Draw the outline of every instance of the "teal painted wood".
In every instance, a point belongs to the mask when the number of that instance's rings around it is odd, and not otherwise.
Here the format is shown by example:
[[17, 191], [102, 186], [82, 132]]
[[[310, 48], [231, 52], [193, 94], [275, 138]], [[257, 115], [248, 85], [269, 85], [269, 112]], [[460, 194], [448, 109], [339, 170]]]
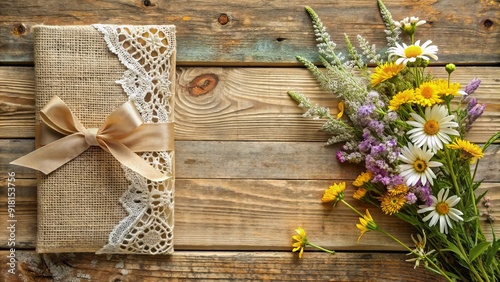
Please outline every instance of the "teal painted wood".
[[[33, 42], [32, 27], [37, 24], [56, 25], [77, 25], [97, 23], [154, 24], [170, 23], [177, 25], [178, 51], [178, 65], [296, 65], [295, 55], [301, 55], [312, 60], [316, 59], [314, 36], [310, 21], [304, 9], [305, 4], [311, 5], [323, 20], [340, 50], [344, 50], [343, 35], [348, 34], [354, 43], [357, 34], [361, 34], [379, 47], [385, 46], [384, 26], [379, 15], [376, 0], [337, 0], [307, 3], [299, 0], [281, 1], [229, 0], [219, 1], [215, 4], [208, 1], [187, 1], [151, 0], [152, 6], [144, 6], [143, 1], [136, 0], [132, 1], [56, 1], [6, 0], [0, 9], [0, 64], [33, 64], [32, 54]], [[385, 3], [396, 20], [413, 15], [428, 21], [418, 29], [417, 38], [424, 40], [431, 39], [439, 48], [439, 63], [488, 64], [500, 64], [500, 28], [500, 5], [495, 1], [464, 0], [459, 2], [452, 0], [435, 1], [431, 0], [418, 1], [386, 0]]]

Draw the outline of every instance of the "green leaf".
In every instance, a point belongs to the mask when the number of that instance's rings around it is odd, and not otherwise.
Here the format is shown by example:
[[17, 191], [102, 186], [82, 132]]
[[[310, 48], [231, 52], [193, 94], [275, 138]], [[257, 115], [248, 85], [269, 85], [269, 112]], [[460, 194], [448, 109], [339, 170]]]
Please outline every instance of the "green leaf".
[[473, 261], [479, 256], [486, 251], [491, 244], [490, 242], [482, 242], [472, 248], [469, 252], [469, 261]]
[[479, 218], [480, 217], [476, 215], [465, 219], [464, 218], [464, 222], [469, 222], [475, 220]]
[[448, 247], [447, 249], [443, 249], [440, 251], [449, 251], [453, 252], [458, 255], [461, 259], [467, 262], [468, 262], [468, 258], [462, 253], [456, 245], [451, 242], [448, 242]]
[[497, 241], [494, 241], [491, 247], [488, 251], [487, 258], [485, 264], [487, 265], [491, 265], [492, 262], [495, 257], [496, 253], [500, 250], [500, 240], [495, 240]]

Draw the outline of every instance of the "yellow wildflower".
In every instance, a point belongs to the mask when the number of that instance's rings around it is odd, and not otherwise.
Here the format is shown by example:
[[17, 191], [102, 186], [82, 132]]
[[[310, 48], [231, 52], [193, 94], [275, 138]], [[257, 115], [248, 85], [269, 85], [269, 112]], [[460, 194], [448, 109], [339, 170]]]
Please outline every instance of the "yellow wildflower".
[[415, 89], [415, 102], [423, 107], [432, 106], [435, 104], [438, 104], [444, 101], [440, 98], [440, 97], [438, 89], [435, 83], [431, 82], [425, 82], [421, 84], [419, 88]]
[[361, 217], [359, 218], [360, 224], [356, 224], [356, 226], [361, 232], [360, 236], [358, 237], [358, 241], [359, 241], [363, 234], [371, 230], [375, 230], [379, 227], [377, 225], [373, 220], [373, 219], [370, 214], [367, 208], [366, 213], [361, 219]]
[[394, 62], [388, 62], [384, 64], [377, 66], [371, 76], [371, 86], [374, 87], [380, 83], [396, 76], [400, 71], [404, 69], [405, 66], [402, 64], [398, 65]]
[[470, 163], [475, 163], [476, 159], [481, 159], [484, 155], [484, 154], [481, 148], [477, 145], [466, 140], [458, 139], [459, 138], [455, 139], [453, 143], [447, 145], [448, 148], [457, 150], [461, 150], [461, 157], [465, 159], [470, 159]]
[[446, 80], [441, 79], [434, 82], [435, 83], [437, 92], [441, 95], [446, 96], [459, 96], [466, 92], [460, 91], [461, 86], [460, 83], [450, 83], [448, 86], [448, 81]]
[[366, 195], [367, 191], [365, 188], [359, 187], [361, 188], [359, 188], [354, 192], [353, 197], [355, 199], [360, 200]]
[[390, 195], [396, 195], [401, 194], [406, 195], [408, 191], [408, 188], [406, 184], [402, 184], [394, 186], [393, 185], [392, 189], [389, 189], [388, 192]]
[[345, 187], [346, 187], [345, 181], [341, 183], [335, 183], [325, 190], [324, 194], [322, 198], [322, 202], [325, 203], [330, 202], [334, 202], [334, 206], [339, 200], [343, 199]]
[[387, 214], [391, 215], [396, 213], [403, 207], [406, 202], [405, 195], [403, 194], [399, 194], [393, 195], [390, 193], [386, 194], [380, 198], [381, 202], [381, 208], [384, 213]]
[[415, 94], [413, 89], [409, 89], [398, 93], [392, 97], [392, 98], [389, 102], [389, 110], [393, 111], [397, 111], [401, 105], [405, 104], [406, 103], [410, 103], [414, 102], [414, 98]]
[[296, 241], [298, 241], [292, 244], [292, 247], [294, 247], [292, 251], [293, 252], [299, 251], [299, 258], [302, 258], [304, 247], [307, 246], [308, 242], [308, 241], [305, 230], [300, 227], [299, 226], [296, 230], [296, 231], [298, 235], [295, 235], [291, 237]]
[[365, 171], [367, 172], [362, 172], [355, 180], [353, 183], [354, 186], [359, 187], [363, 186], [366, 183], [370, 181], [373, 177], [372, 173], [369, 171]]

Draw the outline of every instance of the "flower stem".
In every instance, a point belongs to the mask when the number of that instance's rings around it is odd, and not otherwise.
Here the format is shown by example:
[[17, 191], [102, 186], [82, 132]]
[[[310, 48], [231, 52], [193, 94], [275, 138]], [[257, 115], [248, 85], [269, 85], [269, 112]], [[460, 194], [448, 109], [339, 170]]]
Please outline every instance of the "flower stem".
[[310, 246], [318, 249], [331, 254], [335, 254], [335, 251], [327, 249], [312, 243], [309, 242], [306, 244]]
[[344, 200], [342, 198], [341, 202], [344, 204], [360, 216], [363, 217], [365, 217], [363, 216], [365, 215], [360, 212], [355, 208], [348, 203]]
[[[414, 253], [412, 249], [410, 248], [405, 244], [391, 234], [384, 230], [380, 228], [377, 228], [377, 230], [390, 238], [408, 250], [412, 253]], [[449, 281], [453, 281], [442, 269], [435, 264], [433, 260], [428, 258], [425, 255], [424, 257], [428, 263], [432, 265], [434, 268], [436, 270], [445, 278]]]

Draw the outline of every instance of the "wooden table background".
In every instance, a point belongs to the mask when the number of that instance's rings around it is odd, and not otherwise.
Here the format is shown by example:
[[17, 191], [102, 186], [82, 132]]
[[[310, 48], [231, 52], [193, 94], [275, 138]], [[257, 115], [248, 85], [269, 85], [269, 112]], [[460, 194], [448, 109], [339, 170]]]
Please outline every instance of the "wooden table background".
[[[295, 60], [296, 54], [315, 59], [315, 43], [310, 21], [302, 6], [310, 4], [318, 13], [342, 51], [345, 46], [342, 41], [344, 32], [353, 38], [359, 33], [378, 46], [385, 46], [383, 27], [375, 0], [289, 1], [229, 1], [107, 0], [96, 1], [7, 0], [0, 3], [0, 165], [2, 174], [0, 200], [0, 281], [162, 281], [199, 279], [206, 280], [313, 280], [421, 281], [436, 279], [423, 269], [413, 270], [413, 264], [403, 261], [408, 258], [398, 245], [374, 232], [368, 233], [358, 242], [357, 216], [341, 206], [334, 209], [321, 204], [322, 191], [335, 181], [351, 181], [360, 170], [352, 166], [339, 166], [334, 157], [337, 147], [323, 146], [328, 136], [318, 132], [321, 122], [301, 118], [301, 112], [285, 93], [289, 90], [302, 91], [314, 101], [335, 108], [337, 102], [331, 95], [320, 90], [312, 77]], [[34, 119], [33, 25], [71, 25], [92, 23], [173, 24], [177, 26], [178, 54], [178, 80], [176, 98], [176, 163], [175, 254], [171, 256], [94, 255], [89, 253], [51, 254], [35, 254], [37, 204], [35, 173], [7, 163], [33, 149]], [[439, 48], [439, 60], [431, 70], [437, 75], [445, 75], [443, 65], [451, 61], [459, 66], [452, 79], [465, 85], [476, 76], [483, 81], [475, 95], [488, 106], [470, 134], [472, 141], [481, 143], [500, 128], [500, 1], [444, 0], [386, 0], [385, 4], [397, 20], [410, 16], [418, 16], [428, 22], [418, 30], [417, 38], [432, 40]], [[500, 221], [500, 145], [492, 145], [482, 162], [479, 177], [486, 179], [480, 189], [489, 189], [495, 215]], [[16, 275], [8, 273], [9, 238], [11, 234], [7, 228], [7, 172], [16, 172], [16, 228], [15, 233]], [[301, 261], [291, 251], [291, 237], [298, 226], [305, 228], [311, 241], [340, 251], [335, 255], [307, 250]], [[394, 217], [386, 216], [372, 209], [372, 214], [379, 224], [408, 243], [411, 229]], [[363, 209], [370, 206], [352, 200], [355, 206]], [[500, 235], [500, 224], [496, 223], [495, 229]]]

